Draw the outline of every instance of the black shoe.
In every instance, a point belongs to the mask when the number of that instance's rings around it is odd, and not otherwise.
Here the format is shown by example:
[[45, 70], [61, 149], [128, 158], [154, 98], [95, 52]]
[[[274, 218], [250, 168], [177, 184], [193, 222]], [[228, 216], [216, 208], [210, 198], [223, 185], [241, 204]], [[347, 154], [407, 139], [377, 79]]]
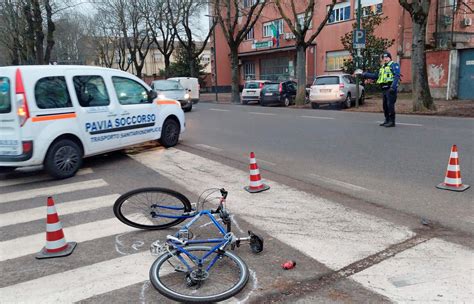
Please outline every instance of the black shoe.
[[395, 122], [388, 122], [388, 123], [384, 125], [384, 126], [388, 128], [391, 127], [395, 127], [396, 126]]
[[378, 125], [380, 126], [384, 126], [390, 122], [387, 121], [385, 121], [380, 124]]

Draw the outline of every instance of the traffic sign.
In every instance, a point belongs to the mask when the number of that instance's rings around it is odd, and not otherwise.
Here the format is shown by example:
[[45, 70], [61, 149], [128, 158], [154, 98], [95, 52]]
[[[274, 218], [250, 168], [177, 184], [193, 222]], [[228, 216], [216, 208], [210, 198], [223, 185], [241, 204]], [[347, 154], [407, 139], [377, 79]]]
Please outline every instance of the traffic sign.
[[366, 34], [365, 30], [361, 29], [357, 30], [354, 30], [353, 35], [353, 48], [356, 49], [362, 49], [366, 47]]

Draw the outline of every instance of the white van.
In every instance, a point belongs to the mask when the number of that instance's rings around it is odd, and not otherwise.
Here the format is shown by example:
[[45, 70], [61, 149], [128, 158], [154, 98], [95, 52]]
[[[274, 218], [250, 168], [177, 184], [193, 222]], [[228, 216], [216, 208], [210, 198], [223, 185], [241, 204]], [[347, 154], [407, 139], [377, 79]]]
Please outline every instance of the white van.
[[193, 104], [195, 104], [199, 102], [200, 96], [200, 87], [199, 82], [197, 78], [189, 77], [172, 77], [174, 78], [169, 78], [166, 80], [174, 80], [180, 82], [180, 83], [183, 87], [189, 91], [190, 97]]
[[157, 100], [157, 94], [145, 82], [126, 72], [107, 68], [84, 66], [61, 66], [45, 65], [34, 66], [0, 67], [0, 169], [9, 169], [43, 164], [46, 171], [55, 178], [65, 178], [73, 176], [81, 166], [83, 157], [85, 157], [123, 148], [127, 146], [156, 139], [165, 147], [176, 146], [180, 135], [185, 129], [185, 118], [179, 102], [172, 100]]

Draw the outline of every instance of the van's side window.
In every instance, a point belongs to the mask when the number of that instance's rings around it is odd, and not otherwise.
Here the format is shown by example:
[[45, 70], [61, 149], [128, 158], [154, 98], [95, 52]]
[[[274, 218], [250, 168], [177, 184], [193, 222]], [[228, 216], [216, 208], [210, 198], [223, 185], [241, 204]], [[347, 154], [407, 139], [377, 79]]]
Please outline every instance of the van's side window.
[[35, 96], [36, 102], [38, 107], [42, 109], [59, 108], [72, 107], [71, 99], [67, 88], [65, 78], [63, 77], [47, 77], [39, 79], [35, 86]]
[[119, 77], [112, 77], [113, 84], [119, 101], [121, 105], [142, 104], [148, 102], [148, 94], [147, 89], [137, 82], [130, 79]]
[[10, 83], [8, 78], [4, 77], [0, 77], [0, 113], [7, 113], [11, 112]]
[[74, 86], [77, 98], [79, 102], [82, 107], [90, 107], [105, 106], [109, 105], [110, 101], [106, 88], [105, 84], [101, 76], [75, 76], [73, 78]]

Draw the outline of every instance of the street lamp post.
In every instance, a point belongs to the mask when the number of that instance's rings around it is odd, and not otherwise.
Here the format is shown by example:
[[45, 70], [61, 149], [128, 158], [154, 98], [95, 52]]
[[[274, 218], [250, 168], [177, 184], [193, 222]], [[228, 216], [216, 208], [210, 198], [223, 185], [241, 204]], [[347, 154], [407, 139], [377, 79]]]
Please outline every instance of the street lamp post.
[[[358, 109], [360, 100], [359, 99], [360, 91], [359, 84], [360, 82], [359, 77], [356, 73], [356, 101], [355, 105]], [[357, 3], [358, 4], [357, 9], [357, 30], [360, 30], [361, 8], [361, 0], [358, 0]], [[360, 66], [359, 63], [361, 51], [360, 48], [357, 48], [357, 53], [355, 63], [356, 69], [359, 69]]]

